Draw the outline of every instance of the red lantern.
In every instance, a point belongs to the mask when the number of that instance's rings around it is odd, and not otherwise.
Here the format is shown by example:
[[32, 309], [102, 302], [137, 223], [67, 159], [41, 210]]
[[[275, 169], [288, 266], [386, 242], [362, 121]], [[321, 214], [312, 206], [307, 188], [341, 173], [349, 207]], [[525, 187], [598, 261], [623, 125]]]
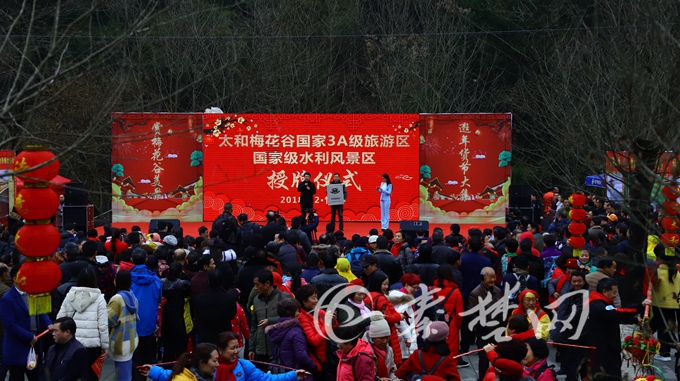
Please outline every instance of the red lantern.
[[680, 235], [679, 235], [675, 233], [663, 233], [660, 238], [663, 244], [668, 247], [674, 247], [680, 243]]
[[574, 208], [569, 212], [569, 219], [572, 221], [581, 222], [585, 220], [587, 216], [587, 212], [584, 209]]
[[680, 224], [678, 224], [678, 221], [674, 218], [668, 217], [664, 217], [660, 222], [664, 230], [668, 232], [676, 232], [679, 228], [680, 230]]
[[[46, 260], [40, 261], [27, 260], [21, 267], [21, 268], [17, 275], [17, 280], [22, 290], [30, 294], [48, 293], [59, 285], [62, 274], [61, 271], [57, 265], [46, 256]], [[30, 281], [33, 279], [40, 279], [40, 282]]]
[[585, 224], [581, 222], [573, 222], [569, 224], [568, 228], [569, 232], [573, 235], [581, 235], [585, 233], [587, 228]]
[[20, 252], [28, 257], [35, 257], [50, 256], [59, 246], [61, 240], [59, 231], [52, 224], [30, 224], [28, 223], [20, 228], [15, 237], [15, 245]]
[[576, 208], [580, 208], [584, 206], [586, 203], [586, 197], [584, 194], [580, 193], [574, 193], [569, 197], [569, 201], [572, 206]]
[[15, 198], [15, 202], [16, 212], [24, 218], [28, 220], [46, 220], [51, 218], [55, 213], [59, 206], [59, 198], [58, 194], [48, 187], [29, 187], [33, 184], [24, 184], [26, 185]]
[[584, 247], [586, 242], [584, 237], [582, 236], [572, 236], [568, 241], [568, 245], [574, 249], [579, 249], [583, 247]]
[[662, 192], [663, 196], [669, 200], [676, 200], [680, 195], [678, 188], [669, 186], [666, 186], [662, 188]]
[[55, 155], [44, 146], [27, 146], [24, 151], [19, 154], [15, 159], [12, 165], [12, 171], [17, 172], [17, 176], [26, 183], [30, 183], [49, 182], [59, 174], [60, 164]]
[[665, 201], [662, 205], [667, 214], [674, 216], [680, 213], [680, 205], [675, 201]]

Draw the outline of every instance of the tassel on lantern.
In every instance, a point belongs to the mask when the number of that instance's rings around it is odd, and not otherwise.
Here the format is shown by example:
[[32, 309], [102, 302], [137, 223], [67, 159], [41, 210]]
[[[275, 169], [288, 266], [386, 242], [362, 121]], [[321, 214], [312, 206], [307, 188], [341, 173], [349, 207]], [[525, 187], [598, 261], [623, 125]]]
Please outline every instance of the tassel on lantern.
[[29, 299], [28, 303], [29, 313], [31, 315], [48, 314], [52, 312], [52, 306], [51, 295], [48, 293], [42, 293], [38, 294], [33, 294], [29, 295]]

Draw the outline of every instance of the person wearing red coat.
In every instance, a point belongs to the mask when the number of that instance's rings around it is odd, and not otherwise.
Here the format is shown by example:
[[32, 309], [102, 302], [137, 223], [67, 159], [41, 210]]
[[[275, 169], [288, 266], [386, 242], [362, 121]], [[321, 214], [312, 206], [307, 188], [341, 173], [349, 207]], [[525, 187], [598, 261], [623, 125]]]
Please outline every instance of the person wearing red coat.
[[430, 290], [437, 290], [432, 297], [440, 298], [444, 300], [443, 302], [445, 311], [449, 318], [449, 334], [446, 341], [452, 356], [456, 356], [459, 352], [459, 347], [460, 329], [463, 319], [462, 315], [464, 311], [464, 306], [461, 292], [455, 282], [453, 276], [453, 268], [449, 265], [441, 265], [437, 271], [437, 276], [434, 282], [434, 286]]
[[[373, 311], [379, 311], [383, 313], [385, 319], [390, 327], [390, 336], [389, 343], [394, 353], [401, 353], [401, 349], [397, 333], [396, 325], [403, 319], [402, 315], [396, 311], [394, 307], [387, 297], [386, 293], [389, 287], [389, 280], [385, 274], [381, 272], [375, 272], [373, 277], [367, 286], [369, 293], [363, 302]], [[401, 356], [395, 356], [395, 363], [398, 367], [402, 362]]]
[[440, 377], [448, 381], [460, 381], [460, 376], [457, 369], [456, 362], [449, 350], [446, 340], [449, 333], [449, 327], [445, 322], [439, 321], [430, 323], [426, 328], [425, 332], [423, 346], [410, 355], [408, 359], [397, 370], [395, 374], [398, 378], [406, 380], [410, 379], [411, 375], [422, 375], [426, 374]]
[[[323, 310], [316, 310], [318, 299], [318, 290], [312, 285], [306, 285], [299, 288], [296, 292], [296, 298], [302, 307], [298, 319], [306, 335], [310, 356], [317, 366], [317, 372], [323, 371], [323, 364], [326, 360], [328, 334], [325, 323], [326, 312]], [[315, 314], [318, 316], [315, 321]]]

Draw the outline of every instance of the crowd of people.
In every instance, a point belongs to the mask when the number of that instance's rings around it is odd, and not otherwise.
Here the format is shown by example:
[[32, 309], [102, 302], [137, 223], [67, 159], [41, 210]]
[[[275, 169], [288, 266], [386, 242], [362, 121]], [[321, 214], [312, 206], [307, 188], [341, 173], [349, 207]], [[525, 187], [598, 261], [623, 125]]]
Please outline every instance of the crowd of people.
[[[617, 286], [626, 282], [626, 270], [634, 266], [628, 254], [628, 219], [618, 206], [596, 197], [588, 198], [587, 245], [578, 251], [568, 247], [568, 201], [553, 195], [554, 204], [532, 216], [510, 218], [505, 226], [463, 232], [453, 223], [448, 232], [438, 229], [410, 232], [372, 229], [366, 234], [347, 237], [330, 222], [317, 239], [318, 216], [286, 220], [270, 210], [263, 226], [248, 220], [248, 215], [233, 216], [230, 203], [211, 226], [199, 228], [196, 236], [162, 220], [148, 233], [135, 226], [129, 231], [106, 225], [103, 236], [96, 231], [63, 233], [61, 249], [52, 256], [62, 270], [62, 282], [52, 295], [53, 314], [28, 316], [28, 296], [16, 276], [25, 258], [16, 249], [0, 256], [0, 318], [4, 327], [0, 381], [9, 370], [11, 381], [38, 380], [42, 373], [57, 380], [98, 380], [95, 364], [106, 356], [114, 359], [118, 380], [239, 380], [278, 381], [298, 379], [358, 381], [391, 380], [461, 380], [458, 369], [468, 365], [470, 347], [485, 348], [477, 362], [478, 380], [555, 380], [557, 374], [565, 374], [568, 381], [588, 375], [594, 379], [612, 380], [621, 378], [621, 334], [629, 334], [647, 304], [653, 306], [652, 325], [663, 345], [656, 360], [669, 362], [676, 340], [679, 286], [676, 251], [663, 246], [651, 229], [647, 273], [653, 288], [653, 300], [645, 299], [645, 293], [626, 298], [636, 302], [622, 307]], [[548, 342], [559, 343], [557, 364], [550, 360]], [[33, 347], [39, 360], [33, 369], [27, 368], [26, 359]], [[47, 328], [53, 333], [38, 340], [37, 335]]]

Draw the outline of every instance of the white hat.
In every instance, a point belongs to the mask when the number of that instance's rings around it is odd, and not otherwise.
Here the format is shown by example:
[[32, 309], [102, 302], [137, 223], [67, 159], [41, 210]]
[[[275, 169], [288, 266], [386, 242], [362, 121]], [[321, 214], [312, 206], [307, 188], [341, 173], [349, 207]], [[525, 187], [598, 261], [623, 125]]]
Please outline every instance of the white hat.
[[378, 236], [376, 235], [371, 235], [370, 237], [369, 235], [368, 242], [369, 244], [374, 243], [376, 243], [378, 238]]
[[389, 337], [391, 333], [390, 328], [381, 311], [372, 311], [370, 315], [371, 322], [369, 328], [368, 334], [370, 338]]

